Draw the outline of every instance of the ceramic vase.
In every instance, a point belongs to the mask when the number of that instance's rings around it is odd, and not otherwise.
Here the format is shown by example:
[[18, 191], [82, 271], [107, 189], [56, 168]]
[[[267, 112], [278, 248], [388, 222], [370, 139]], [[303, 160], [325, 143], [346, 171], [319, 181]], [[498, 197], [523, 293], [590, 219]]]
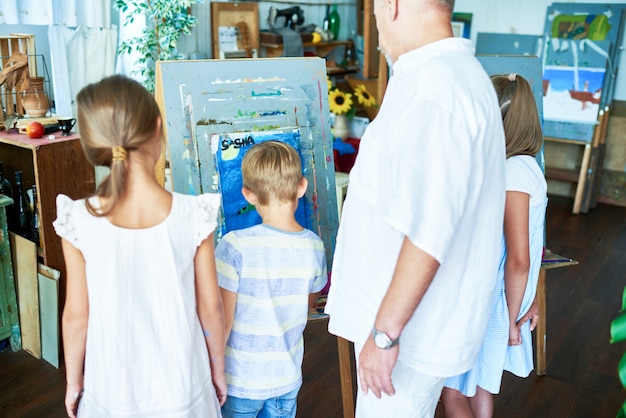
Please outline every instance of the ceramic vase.
[[23, 94], [22, 106], [29, 117], [42, 117], [46, 115], [50, 106], [48, 97], [44, 89], [44, 77], [34, 77], [30, 79], [30, 86]]
[[333, 134], [335, 138], [340, 138], [343, 142], [348, 138], [349, 134], [349, 128], [346, 114], [336, 114], [333, 129]]

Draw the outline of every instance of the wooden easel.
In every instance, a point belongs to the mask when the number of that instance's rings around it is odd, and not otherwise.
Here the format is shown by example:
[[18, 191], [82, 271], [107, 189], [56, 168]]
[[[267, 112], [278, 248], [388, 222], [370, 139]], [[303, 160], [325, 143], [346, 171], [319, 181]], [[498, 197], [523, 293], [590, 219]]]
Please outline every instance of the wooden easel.
[[593, 136], [590, 142], [561, 138], [545, 137], [543, 141], [575, 145], [584, 146], [583, 154], [581, 158], [579, 170], [571, 170], [552, 167], [546, 167], [546, 178], [556, 180], [576, 183], [576, 188], [572, 212], [574, 214], [586, 213], [596, 206], [596, 195], [600, 185], [600, 180], [604, 156], [607, 128], [611, 109], [607, 106], [599, 111], [597, 124], [594, 130]]

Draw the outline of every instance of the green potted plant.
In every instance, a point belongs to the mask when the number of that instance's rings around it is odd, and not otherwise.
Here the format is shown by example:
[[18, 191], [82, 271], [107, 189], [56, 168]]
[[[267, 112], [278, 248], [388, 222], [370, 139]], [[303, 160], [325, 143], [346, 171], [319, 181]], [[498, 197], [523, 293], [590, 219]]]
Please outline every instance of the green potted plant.
[[[611, 322], [611, 343], [621, 342], [626, 341], [626, 287], [622, 297], [622, 307], [620, 315]], [[626, 353], [623, 354], [618, 366], [618, 374], [621, 382], [626, 390]], [[626, 418], [626, 400], [617, 414], [617, 418]]]
[[131, 54], [134, 50], [139, 54], [135, 62], [136, 67], [132, 72], [143, 77], [143, 85], [153, 93], [155, 84], [155, 65], [157, 60], [173, 60], [178, 58], [177, 43], [181, 35], [189, 35], [196, 24], [196, 18], [191, 15], [191, 4], [202, 2], [204, 0], [115, 0], [115, 8], [127, 14], [123, 26], [131, 25], [137, 17], [142, 15], [146, 16], [146, 26], [140, 35], [124, 41], [120, 44], [118, 54]]

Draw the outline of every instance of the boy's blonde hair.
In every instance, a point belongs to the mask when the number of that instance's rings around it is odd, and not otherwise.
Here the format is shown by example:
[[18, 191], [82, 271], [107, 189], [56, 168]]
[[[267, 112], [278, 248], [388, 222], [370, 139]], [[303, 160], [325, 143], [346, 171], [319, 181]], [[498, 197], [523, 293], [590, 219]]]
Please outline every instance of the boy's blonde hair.
[[[95, 192], [97, 196], [107, 198], [107, 205], [97, 210], [86, 200], [88, 211], [97, 216], [105, 216], [110, 212], [119, 198], [125, 193], [126, 187], [127, 161], [126, 153], [137, 150], [153, 139], [158, 125], [157, 121], [160, 116], [160, 111], [152, 94], [136, 81], [121, 75], [115, 75], [85, 86], [77, 95], [77, 117], [81, 144], [88, 160], [93, 166], [110, 166], [110, 173], [103, 180]], [[123, 158], [113, 158], [114, 147], [118, 151], [123, 148]]]
[[300, 157], [297, 151], [290, 145], [277, 141], [267, 141], [255, 145], [246, 152], [242, 164], [243, 186], [252, 192], [258, 200], [259, 204], [266, 205], [273, 199], [277, 199], [282, 202], [295, 202], [298, 198], [298, 189], [303, 177]]
[[541, 149], [543, 138], [542, 130], [532, 89], [524, 77], [513, 73], [507, 75], [495, 75], [490, 77], [496, 91], [501, 111], [506, 141], [506, 158], [516, 155], [526, 155], [535, 156]]

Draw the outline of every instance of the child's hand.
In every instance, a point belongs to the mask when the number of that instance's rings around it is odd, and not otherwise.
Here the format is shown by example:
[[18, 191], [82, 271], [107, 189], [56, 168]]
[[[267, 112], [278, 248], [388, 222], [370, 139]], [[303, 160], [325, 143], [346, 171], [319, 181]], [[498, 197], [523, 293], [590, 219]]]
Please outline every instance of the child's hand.
[[69, 418], [74, 418], [76, 417], [79, 404], [82, 394], [83, 388], [78, 385], [70, 385], [68, 384], [66, 388], [65, 402], [66, 410]]
[[223, 406], [226, 400], [227, 396], [227, 386], [224, 374], [217, 376], [214, 374], [212, 378], [213, 383], [220, 406]]
[[518, 325], [516, 324], [512, 324], [511, 326], [510, 324], [509, 335], [509, 340], [508, 345], [510, 346], [514, 346], [521, 345], [522, 342], [520, 329]]
[[538, 322], [539, 316], [539, 309], [535, 299], [526, 313], [517, 323], [520, 328], [525, 322], [529, 320], [531, 321], [530, 326], [530, 331], [533, 331], [536, 327]]

